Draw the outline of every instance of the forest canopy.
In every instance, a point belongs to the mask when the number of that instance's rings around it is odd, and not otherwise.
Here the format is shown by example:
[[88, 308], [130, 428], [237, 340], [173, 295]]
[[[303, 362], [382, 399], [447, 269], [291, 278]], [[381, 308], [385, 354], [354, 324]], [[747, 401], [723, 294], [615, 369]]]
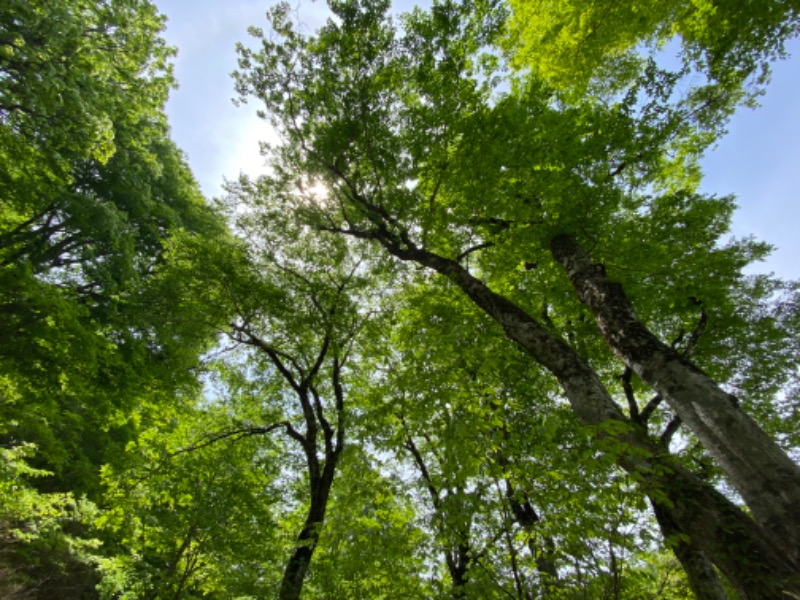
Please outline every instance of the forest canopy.
[[[7, 598], [623, 598], [778, 599], [800, 597], [800, 482], [797, 397], [800, 314], [797, 283], [745, 270], [770, 252], [766, 242], [728, 237], [735, 199], [698, 193], [700, 157], [719, 139], [730, 116], [767, 86], [769, 69], [799, 28], [797, 3], [779, 1], [630, 3], [442, 0], [398, 14], [387, 0], [329, 0], [330, 19], [312, 32], [286, 3], [274, 5], [241, 43], [231, 89], [273, 127], [279, 141], [262, 146], [269, 174], [226, 182], [222, 198], [205, 199], [168, 128], [164, 106], [174, 81], [162, 15], [149, 0], [9, 1], [0, 10], [0, 592]], [[661, 52], [669, 42], [681, 45], [679, 61], [664, 61]]]

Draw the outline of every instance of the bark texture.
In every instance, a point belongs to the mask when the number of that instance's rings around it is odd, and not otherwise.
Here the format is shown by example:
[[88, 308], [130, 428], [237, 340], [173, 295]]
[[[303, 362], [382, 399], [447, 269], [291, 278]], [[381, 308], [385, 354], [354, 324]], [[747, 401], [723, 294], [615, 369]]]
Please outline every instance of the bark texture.
[[713, 380], [649, 331], [638, 318], [621, 285], [608, 278], [602, 265], [595, 264], [571, 236], [561, 235], [551, 240], [552, 255], [565, 269], [581, 301], [592, 310], [603, 336], [614, 353], [644, 381], [665, 398], [672, 408], [715, 458], [744, 499], [759, 524], [768, 532], [775, 547], [782, 549], [800, 570], [800, 469], [786, 454], [738, 405], [733, 397], [721, 389]]
[[[527, 312], [503, 296], [494, 292], [458, 262], [417, 246], [394, 218], [368, 198], [359, 194], [350, 181], [343, 177], [353, 202], [362, 209], [372, 225], [366, 229], [351, 226], [347, 228], [323, 227], [329, 231], [376, 241], [397, 258], [424, 266], [446, 277], [503, 328], [507, 336], [557, 378], [576, 414], [584, 424], [597, 427], [598, 437], [613, 440], [607, 449], [619, 466], [635, 476], [648, 496], [661, 498], [671, 507], [673, 520], [734, 584], [744, 600], [785, 599], [788, 591], [800, 595], [800, 570], [789, 556], [766, 531], [708, 484], [697, 478], [669, 457], [661, 446], [650, 439], [644, 428], [626, 418], [592, 368], [566, 343], [552, 334]], [[790, 462], [789, 471], [798, 469]]]
[[[508, 338], [515, 342], [558, 379], [574, 411], [585, 425], [598, 426], [599, 437], [614, 438], [613, 455], [618, 465], [638, 477], [648, 494], [663, 495], [671, 506], [673, 519], [728, 578], [744, 600], [775, 600], [786, 597], [784, 591], [800, 592], [799, 571], [791, 560], [755, 522], [708, 484], [693, 475], [665, 454], [663, 449], [649, 438], [644, 429], [627, 419], [590, 366], [568, 345], [553, 335], [522, 309], [506, 298], [494, 292], [457, 262], [406, 243], [383, 243], [397, 258], [414, 261], [447, 277], [504, 329]], [[609, 428], [609, 422], [615, 422], [620, 425]]]
[[656, 501], [652, 501], [653, 510], [665, 540], [672, 540], [672, 550], [686, 574], [691, 589], [697, 600], [729, 600], [721, 581], [711, 561], [708, 557], [691, 538], [687, 539], [681, 538], [685, 534], [678, 525], [672, 515], [670, 507]]

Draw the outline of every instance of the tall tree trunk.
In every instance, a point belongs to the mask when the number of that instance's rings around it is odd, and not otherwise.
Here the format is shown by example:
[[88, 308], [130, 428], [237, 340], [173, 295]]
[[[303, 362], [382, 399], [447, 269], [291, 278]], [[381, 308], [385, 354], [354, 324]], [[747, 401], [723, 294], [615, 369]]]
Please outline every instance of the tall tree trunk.
[[565, 269], [581, 301], [592, 310], [605, 340], [619, 358], [667, 400], [672, 408], [717, 460], [745, 501], [758, 522], [770, 535], [773, 544], [784, 551], [800, 570], [800, 469], [786, 454], [738, 405], [734, 398], [722, 390], [714, 381], [650, 332], [639, 320], [621, 285], [609, 280], [602, 265], [595, 264], [571, 236], [561, 235], [552, 240], [551, 249], [554, 257]]
[[279, 600], [298, 600], [302, 591], [307, 570], [319, 539], [317, 531], [323, 521], [314, 521], [307, 519], [302, 530], [298, 536], [294, 550], [285, 568], [279, 594]]
[[686, 533], [680, 529], [672, 515], [670, 507], [651, 498], [653, 510], [665, 540], [669, 540], [674, 554], [685, 571], [691, 589], [697, 600], [729, 600], [721, 581], [711, 561], [708, 557], [690, 537], [686, 539]]
[[[305, 433], [298, 432], [289, 422], [283, 422], [289, 436], [300, 444], [305, 454], [309, 488], [309, 509], [302, 529], [298, 536], [291, 556], [285, 568], [279, 592], [279, 600], [299, 600], [307, 571], [320, 537], [320, 530], [324, 522], [329, 497], [336, 472], [337, 463], [344, 446], [345, 432], [344, 391], [341, 380], [341, 371], [344, 363], [337, 354], [332, 361], [331, 379], [335, 400], [336, 423], [334, 428], [326, 416], [320, 396], [314, 382], [332, 345], [330, 331], [325, 335], [313, 366], [305, 371], [298, 366], [298, 362], [290, 358], [288, 363], [284, 363], [284, 355], [249, 330], [234, 326], [234, 331], [243, 334], [245, 339], [235, 338], [263, 351], [294, 391], [301, 407], [306, 427]], [[324, 439], [324, 462], [320, 461], [318, 454], [319, 447], [317, 437], [320, 430]], [[338, 288], [338, 294], [344, 290], [344, 285]]]
[[312, 496], [310, 505], [304, 525], [296, 540], [293, 552], [284, 570], [279, 595], [279, 600], [299, 600], [304, 583], [306, 574], [320, 537], [320, 529], [324, 523], [328, 500], [334, 477], [338, 453], [328, 456], [321, 476], [315, 481], [311, 481]]
[[[627, 419], [589, 365], [568, 345], [553, 335], [522, 309], [506, 298], [494, 292], [457, 262], [416, 247], [407, 239], [399, 241], [385, 230], [362, 236], [380, 240], [389, 251], [402, 260], [413, 261], [432, 269], [449, 278], [477, 305], [502, 326], [508, 338], [516, 343], [558, 379], [574, 411], [584, 424], [598, 427], [599, 434], [615, 439], [611, 452], [619, 466], [638, 477], [648, 494], [663, 494], [673, 507], [673, 518], [738, 588], [743, 598], [750, 600], [785, 598], [784, 590], [800, 593], [800, 571], [772, 541], [756, 523], [708, 484], [702, 481], [672, 460], [649, 438], [644, 430]], [[620, 425], [608, 428], [609, 422], [615, 422]]]

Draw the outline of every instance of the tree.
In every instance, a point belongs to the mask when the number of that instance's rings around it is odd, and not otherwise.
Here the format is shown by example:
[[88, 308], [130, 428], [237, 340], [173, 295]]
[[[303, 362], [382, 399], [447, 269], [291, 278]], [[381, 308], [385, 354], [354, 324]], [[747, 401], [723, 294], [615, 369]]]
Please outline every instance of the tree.
[[[244, 179], [239, 188], [231, 185], [229, 203], [236, 207], [242, 199], [251, 201], [252, 213], [237, 219], [237, 228], [252, 244], [248, 252], [255, 278], [235, 291], [236, 315], [229, 334], [233, 340], [253, 349], [253, 366], [269, 379], [281, 381], [285, 417], [278, 425], [300, 449], [305, 468], [307, 489], [302, 501], [306, 513], [285, 567], [278, 596], [286, 600], [299, 598], [324, 525], [339, 460], [345, 446], [353, 387], [347, 382], [349, 371], [359, 369], [353, 363], [358, 354], [357, 340], [369, 317], [369, 310], [362, 307], [367, 281], [359, 272], [359, 262], [351, 258], [346, 239], [319, 240], [287, 217], [280, 200], [260, 209], [253, 187]], [[279, 198], [292, 195], [280, 178], [260, 181], [271, 196]]]
[[187, 368], [207, 342], [201, 334], [193, 338], [160, 321], [150, 309], [155, 299], [147, 297], [146, 282], [162, 258], [164, 240], [180, 228], [210, 236], [222, 235], [224, 227], [205, 204], [179, 150], [170, 142], [163, 107], [171, 81], [166, 61], [171, 52], [158, 34], [163, 23], [150, 2], [98, 2], [45, 3], [13, 2], [4, 8], [1, 37], [5, 55], [0, 90], [2, 152], [0, 246], [2, 326], [3, 420], [14, 425], [6, 435], [38, 443], [46, 466], [88, 492], [97, 482], [96, 466], [109, 458], [85, 432], [95, 432], [114, 422], [122, 439], [130, 417], [158, 379], [159, 387], [192, 384]]
[[[764, 250], [748, 240], [716, 246], [731, 211], [730, 200], [706, 199], [693, 193], [691, 149], [705, 144], [687, 120], [686, 107], [667, 104], [675, 79], [653, 69], [622, 98], [563, 106], [537, 78], [513, 78], [503, 93], [497, 55], [488, 50], [503, 17], [482, 3], [436, 3], [429, 14], [418, 10], [405, 16], [403, 36], [396, 36], [384, 3], [332, 2], [335, 17], [313, 37], [303, 37], [291, 25], [284, 7], [270, 13], [277, 42], [263, 37], [260, 51], [241, 50], [240, 93], [264, 100], [268, 117], [288, 142], [272, 152], [276, 166], [300, 180], [326, 181], [333, 201], [296, 208], [316, 228], [372, 241], [399, 260], [416, 263], [445, 277], [504, 329], [506, 336], [556, 378], [580, 421], [595, 428], [598, 446], [636, 479], [654, 503], [669, 511], [673, 523], [720, 568], [743, 596], [770, 598], [797, 587], [798, 468], [701, 368], [707, 368], [729, 381], [743, 375], [724, 339], [755, 333], [748, 343], [756, 346], [774, 334], [768, 322], [757, 332], [735, 332], [725, 317], [715, 323], [714, 339], [689, 362], [662, 340], [676, 339], [700, 306], [724, 317], [733, 305], [762, 312], [769, 297], [741, 276], [741, 268]], [[754, 521], [665, 452], [630, 411], [627, 416], [612, 397], [610, 375], [624, 366], [637, 374], [636, 387], [653, 388], [713, 455], [754, 513]], [[636, 293], [629, 297], [648, 324], [644, 325], [621, 297], [589, 293], [612, 281]], [[598, 267], [576, 270], [583, 246], [592, 248], [592, 264], [605, 263], [610, 278]], [[584, 325], [588, 313], [575, 300], [586, 302], [597, 317], [600, 332]], [[795, 366], [785, 355], [775, 376], [786, 382]], [[751, 440], [757, 451], [748, 453], [737, 441]], [[630, 233], [643, 229], [653, 233], [649, 240]], [[674, 369], [663, 378], [655, 363]], [[668, 153], [683, 147], [677, 162]], [[712, 408], [692, 409], [695, 401]], [[640, 92], [648, 100], [633, 102]]]
[[[226, 236], [224, 222], [207, 206], [179, 150], [171, 143], [163, 107], [173, 81], [168, 61], [173, 52], [159, 35], [164, 21], [148, 1], [66, 2], [10, 1], [0, 11], [0, 314], [0, 442], [8, 452], [24, 449], [22, 479], [35, 502], [57, 505], [101, 503], [100, 466], [118, 460], [139, 431], [195, 396], [197, 357], [213, 343], [213, 329], [186, 328], [186, 317], [166, 321], [157, 309], [172, 300], [154, 294], [153, 281], [163, 265], [166, 241], [180, 231], [212, 239]], [[70, 585], [83, 589], [94, 587], [94, 566], [82, 552], [83, 566], [74, 561], [65, 567], [61, 551], [44, 543], [51, 538], [67, 545], [92, 529], [65, 511], [52, 535], [5, 541], [27, 574], [45, 581], [42, 594], [59, 594]], [[36, 530], [35, 514], [27, 523], [7, 522], [4, 514], [3, 530]], [[43, 470], [51, 476], [30, 478]], [[51, 569], [58, 577], [43, 577]]]
[[[161, 314], [177, 319], [186, 318], [201, 330], [216, 327], [228, 340], [223, 370], [226, 375], [216, 383], [207, 425], [195, 428], [197, 440], [183, 438], [188, 446], [171, 452], [188, 455], [213, 445], [240, 444], [241, 440], [264, 439], [262, 451], [280, 457], [292, 466], [274, 476], [286, 489], [280, 498], [264, 499], [290, 516], [280, 524], [294, 540], [262, 548], [265, 560], [276, 561], [279, 554], [285, 554], [280, 582], [262, 575], [261, 594], [274, 594], [281, 598], [299, 598], [323, 531], [331, 494], [345, 444], [353, 399], [358, 397], [358, 386], [352, 379], [359, 370], [359, 337], [379, 304], [370, 305], [364, 300], [371, 281], [360, 272], [360, 262], [351, 258], [350, 242], [334, 235], [322, 241], [291, 219], [281, 200], [290, 193], [278, 178], [259, 182], [257, 187], [245, 179], [230, 185], [225, 204], [241, 240], [214, 241], [194, 236], [177, 236], [153, 285], [154, 296], [183, 298], [171, 315], [168, 309]], [[166, 537], [208, 531], [205, 494], [185, 507], [192, 521], [176, 527], [169, 522], [180, 492], [169, 495], [167, 521], [159, 525]], [[186, 571], [175, 594], [189, 588], [211, 593], [217, 588], [195, 580], [193, 571]], [[192, 543], [196, 551], [192, 565], [216, 563], [215, 550]], [[176, 576], [176, 560], [164, 562], [152, 581], [166, 581]], [[185, 474], [175, 485], [196, 486]], [[273, 202], [261, 203], [260, 197], [266, 188]], [[144, 498], [162, 494], [144, 487]], [[256, 462], [259, 452], [256, 448], [248, 460]], [[234, 468], [246, 469], [247, 458]], [[142, 512], [150, 513], [150, 499]], [[131, 585], [141, 585], [134, 576]], [[280, 444], [269, 440], [283, 438]]]
[[551, 3], [536, 1], [510, 0], [511, 13], [504, 45], [513, 55], [512, 61], [517, 68], [529, 69], [575, 99], [588, 92], [612, 93], [630, 84], [653, 58], [663, 62], [666, 46], [675, 38], [680, 44], [680, 53], [671, 68], [682, 76], [699, 75], [688, 87], [685, 99], [699, 110], [725, 118], [742, 101], [752, 104], [769, 79], [770, 62], [786, 56], [785, 42], [797, 34], [800, 23], [800, 8], [797, 3], [776, 1], [739, 3], [729, 2], [675, 1], [646, 4], [634, 2], [590, 2], [574, 1]]

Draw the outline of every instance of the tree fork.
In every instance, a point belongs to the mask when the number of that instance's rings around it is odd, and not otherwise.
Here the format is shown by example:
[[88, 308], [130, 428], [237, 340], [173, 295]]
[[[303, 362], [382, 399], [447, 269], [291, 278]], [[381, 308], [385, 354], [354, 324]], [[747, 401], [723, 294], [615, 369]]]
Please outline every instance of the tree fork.
[[673, 553], [680, 563], [687, 576], [689, 585], [697, 600], [728, 600], [728, 596], [723, 588], [722, 583], [710, 559], [697, 545], [692, 539], [680, 539], [686, 535], [676, 523], [668, 506], [651, 499], [651, 503], [655, 516], [665, 540], [672, 546]]
[[[748, 600], [776, 600], [785, 598], [784, 591], [800, 592], [800, 570], [756, 523], [722, 495], [664, 454], [663, 449], [649, 438], [644, 429], [627, 419], [591, 368], [574, 350], [543, 327], [524, 310], [505, 297], [495, 292], [455, 261], [413, 245], [407, 237], [398, 240], [385, 227], [376, 231], [338, 230], [343, 233], [378, 241], [391, 253], [401, 260], [416, 262], [447, 277], [504, 329], [508, 338], [516, 343], [558, 379], [574, 411], [584, 424], [598, 427], [601, 438], [617, 440], [625, 450], [617, 450], [614, 457], [618, 465], [641, 481], [648, 495], [654, 493], [663, 495], [672, 508], [673, 517], [684, 532], [688, 532], [699, 547], [730, 580], [735, 581], [741, 596]], [[619, 431], [609, 432], [608, 423], [619, 423]]]
[[590, 257], [570, 235], [562, 234], [552, 240], [550, 246], [554, 258], [564, 267], [581, 301], [592, 310], [602, 334], [613, 352], [644, 381], [665, 398], [681, 419], [693, 432], [720, 464], [751, 510], [756, 520], [769, 534], [773, 544], [785, 551], [800, 571], [800, 469], [772, 439], [740, 408], [731, 395], [725, 392], [708, 376], [673, 349], [661, 341], [640, 322], [621, 285], [608, 278], [602, 265], [593, 263]]

